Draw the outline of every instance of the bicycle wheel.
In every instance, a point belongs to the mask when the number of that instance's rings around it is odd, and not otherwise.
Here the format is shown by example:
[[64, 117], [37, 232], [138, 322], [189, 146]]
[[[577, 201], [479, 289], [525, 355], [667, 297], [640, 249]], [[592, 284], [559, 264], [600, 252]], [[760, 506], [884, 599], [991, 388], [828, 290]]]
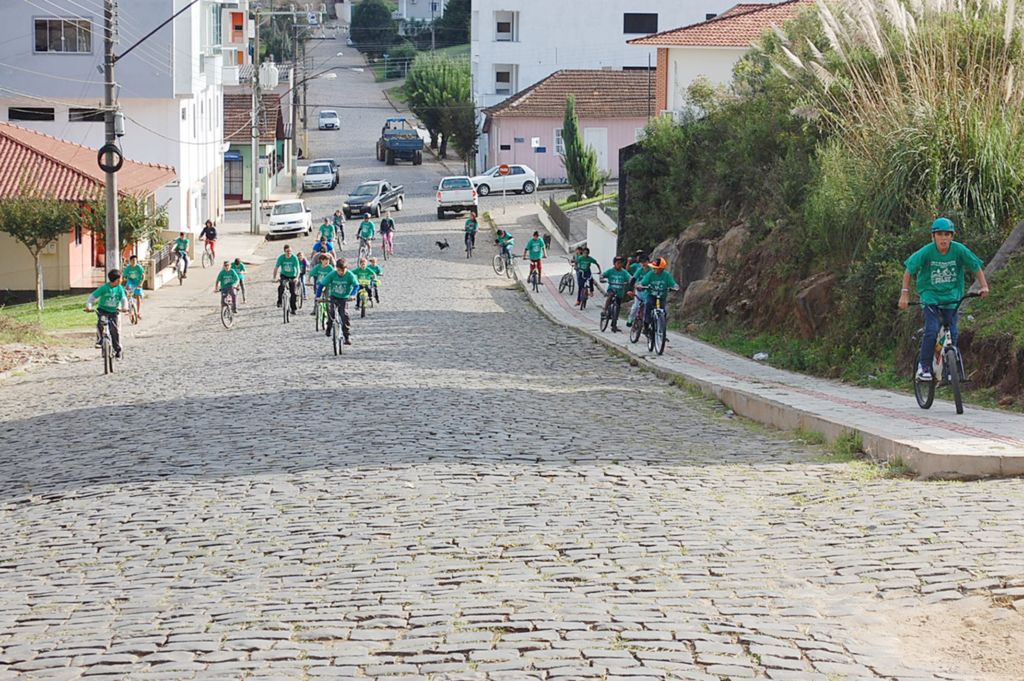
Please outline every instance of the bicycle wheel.
[[388, 261], [389, 255], [387, 244], [383, 244], [382, 248], [382, 252], [384, 261]]
[[654, 326], [656, 322], [654, 313], [652, 317], [650, 325], [645, 325], [644, 332], [647, 339], [647, 343], [648, 351], [654, 351]]
[[506, 276], [510, 279], [514, 277], [514, 271], [515, 267], [513, 258], [507, 258], [505, 264], [505, 272]]
[[222, 304], [221, 309], [221, 319], [222, 323], [225, 328], [230, 328], [233, 324], [233, 313], [231, 309], [230, 305]]
[[242, 301], [244, 304], [246, 301], [244, 281], [245, 280], [240, 280], [239, 285]]
[[[919, 380], [915, 375], [914, 380], [914, 390], [918, 405], [923, 409], [929, 409], [933, 404], [936, 382], [935, 378], [929, 381], [925, 381]], [[915, 358], [915, 366], [917, 361]]]
[[580, 310], [584, 310], [586, 307], [587, 301], [589, 294], [589, 288], [585, 283], [580, 292], [580, 304], [579, 306]]
[[297, 298], [297, 309], [302, 309], [306, 296], [306, 287], [304, 283], [299, 286], [300, 292]]
[[567, 287], [569, 295], [570, 296], [574, 295], [575, 291], [576, 282], [575, 277], [571, 272], [567, 275], [568, 277], [568, 287]]
[[621, 304], [617, 296], [612, 299], [612, 303], [609, 312], [609, 318], [613, 330], [617, 330], [619, 317], [620, 315]]
[[202, 258], [202, 265], [204, 269], [209, 268], [207, 267], [212, 266], [214, 261], [212, 253], [208, 250], [204, 250]]
[[960, 363], [957, 348], [950, 347], [945, 350], [945, 355], [944, 362], [950, 385], [952, 391], [957, 414], [963, 414], [964, 410], [961, 391], [961, 384]]
[[570, 274], [565, 274], [559, 281], [558, 289], [559, 293], [563, 293], [568, 287], [571, 276]]
[[655, 327], [653, 333], [653, 341], [656, 354], [661, 355], [664, 353], [667, 336], [667, 319], [665, 313], [657, 314], [655, 322]]
[[359, 296], [360, 317], [365, 319], [367, 308], [367, 302], [368, 296], [365, 291], [365, 289], [361, 289]]
[[473, 248], [472, 241], [468, 236], [465, 240], [466, 252], [466, 257], [469, 258], [471, 257]]
[[290, 320], [290, 302], [287, 297], [283, 296], [282, 299], [283, 323], [288, 324]]
[[339, 338], [339, 334], [338, 329], [340, 325], [340, 320], [336, 316], [332, 325], [332, 340], [334, 355], [337, 356], [342, 353], [342, 346], [341, 341]]
[[183, 268], [179, 266], [179, 267], [175, 268], [177, 269], [177, 277], [180, 285], [183, 285], [184, 272]]
[[105, 334], [102, 341], [102, 355], [104, 362], [104, 375], [114, 373], [114, 354], [112, 346], [112, 342], [109, 336]]
[[497, 275], [501, 275], [504, 274], [505, 268], [505, 263], [504, 259], [500, 254], [496, 254], [492, 260], [492, 264], [493, 268]]
[[134, 296], [130, 297], [129, 310], [129, 317], [130, 321], [133, 325], [137, 324], [139, 320], [138, 309]]
[[643, 331], [642, 316], [642, 310], [640, 310], [637, 316], [634, 320], [630, 329], [629, 336], [630, 342], [636, 344], [639, 340]]
[[608, 308], [610, 306], [606, 306], [601, 309], [600, 324], [600, 329], [603, 333], [606, 331], [609, 325], [610, 321], [610, 316]]

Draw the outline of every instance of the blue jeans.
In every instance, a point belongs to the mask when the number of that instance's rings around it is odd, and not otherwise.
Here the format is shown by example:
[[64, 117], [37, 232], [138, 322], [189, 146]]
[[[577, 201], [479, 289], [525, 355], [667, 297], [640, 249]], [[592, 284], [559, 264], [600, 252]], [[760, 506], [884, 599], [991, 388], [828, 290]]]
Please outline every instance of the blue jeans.
[[932, 362], [940, 328], [943, 324], [950, 329], [952, 344], [956, 346], [958, 338], [958, 311], [950, 309], [941, 309], [933, 305], [923, 307], [925, 324], [920, 353], [919, 365], [931, 372]]

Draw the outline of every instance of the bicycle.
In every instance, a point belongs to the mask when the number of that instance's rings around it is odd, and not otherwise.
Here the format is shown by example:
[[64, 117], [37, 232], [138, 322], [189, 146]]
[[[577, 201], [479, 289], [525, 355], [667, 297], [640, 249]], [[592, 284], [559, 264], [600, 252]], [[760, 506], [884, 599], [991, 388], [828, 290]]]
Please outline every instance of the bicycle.
[[368, 306], [373, 308], [373, 299], [369, 292], [369, 284], [363, 284], [361, 281], [358, 295], [357, 304], [360, 310], [360, 317], [365, 318]]
[[177, 259], [175, 264], [176, 274], [178, 280], [180, 285], [183, 285], [183, 280], [185, 277], [185, 255], [181, 252], [177, 252]]
[[302, 309], [304, 302], [306, 298], [306, 289], [307, 285], [305, 279], [305, 275], [299, 275], [299, 283], [300, 293], [297, 297], [297, 309]]
[[472, 253], [475, 247], [475, 237], [474, 233], [466, 232], [465, 236], [466, 258], [472, 258]]
[[582, 286], [580, 290], [580, 302], [579, 306], [580, 310], [584, 310], [586, 307], [587, 301], [590, 294], [590, 286], [588, 285], [590, 281], [590, 277], [583, 277]]
[[662, 355], [664, 351], [667, 338], [667, 313], [661, 305], [661, 296], [655, 296], [654, 307], [651, 312], [651, 323], [647, 325], [645, 331], [648, 341], [648, 350], [654, 350], [658, 355]]
[[128, 313], [131, 324], [136, 325], [140, 319], [138, 305], [135, 294], [141, 287], [130, 287], [128, 294], [128, 298], [129, 308]]
[[575, 272], [576, 268], [574, 259], [570, 257], [564, 258], [568, 261], [571, 267], [570, 271], [563, 275], [560, 280], [558, 288], [560, 294], [561, 293], [568, 289], [570, 297], [575, 292]]
[[357, 261], [364, 258], [368, 259], [371, 257], [372, 239], [363, 237], [359, 237], [360, 245], [359, 245]]
[[[342, 319], [340, 310], [340, 306], [336, 306], [334, 315], [332, 321], [332, 327], [331, 332], [334, 355], [338, 356], [342, 354], [343, 338]], [[325, 295], [320, 301], [325, 310], [325, 315], [329, 313], [327, 311], [328, 305]]]
[[202, 257], [202, 266], [204, 269], [214, 264], [214, 255], [208, 239], [203, 239], [204, 243], [204, 251]]
[[315, 313], [315, 331], [326, 330], [329, 316], [329, 307], [325, 296], [317, 299]]
[[613, 292], [602, 309], [600, 323], [600, 328], [602, 332], [606, 331], [610, 323], [614, 332], [617, 330], [617, 322], [620, 314], [621, 302], [617, 294]]
[[501, 251], [493, 256], [492, 261], [492, 266], [497, 275], [505, 274], [510, 278], [512, 277], [513, 257], [510, 252]]
[[233, 324], [234, 313], [230, 303], [229, 291], [223, 290], [221, 292], [221, 303], [220, 316], [222, 324], [226, 328], [231, 328]]
[[646, 311], [646, 299], [642, 299], [637, 309], [637, 313], [632, 322], [629, 336], [630, 342], [634, 344], [638, 342], [644, 331], [644, 322]]
[[114, 373], [114, 365], [115, 353], [113, 348], [113, 344], [109, 329], [110, 320], [106, 317], [97, 311], [100, 328], [100, 340], [101, 356], [103, 360], [104, 368], [104, 375], [110, 374]]
[[539, 291], [540, 279], [541, 279], [538, 265], [531, 263], [530, 273], [528, 277], [528, 281], [535, 293]]
[[[929, 409], [933, 404], [936, 385], [941, 375], [942, 381], [939, 386], [949, 385], [952, 391], [957, 414], [964, 414], [961, 387], [967, 379], [960, 350], [952, 341], [952, 333], [945, 323], [941, 323], [932, 362], [932, 379], [927, 381], [918, 378], [916, 369], [914, 380], [915, 395], [918, 405], [923, 409]], [[938, 303], [933, 307], [955, 304], [954, 316], [964, 302], [969, 298], [980, 297], [980, 293], [968, 293], [958, 300]], [[923, 308], [931, 305], [919, 301], [909, 303]], [[917, 339], [924, 335], [923, 327], [913, 336]], [[919, 366], [919, 353], [915, 355], [914, 366]]]
[[393, 232], [389, 232], [389, 233], [382, 235], [382, 245], [381, 250], [385, 261], [389, 260], [389, 255], [393, 255]]

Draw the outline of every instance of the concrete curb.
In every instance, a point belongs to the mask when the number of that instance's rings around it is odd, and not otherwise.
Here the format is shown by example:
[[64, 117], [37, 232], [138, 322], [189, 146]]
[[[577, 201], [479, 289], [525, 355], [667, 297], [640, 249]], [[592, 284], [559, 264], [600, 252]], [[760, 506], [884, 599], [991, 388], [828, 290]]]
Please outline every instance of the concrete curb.
[[[697, 389], [704, 395], [718, 400], [741, 416], [783, 430], [801, 429], [821, 433], [830, 443], [852, 433], [861, 437], [863, 452], [874, 459], [891, 463], [901, 462], [915, 472], [920, 479], [967, 479], [1024, 475], [1024, 457], [991, 455], [953, 455], [926, 451], [915, 443], [897, 438], [883, 429], [869, 430], [836, 417], [831, 418], [780, 402], [756, 393], [739, 390], [679, 371], [660, 366], [624, 347], [610, 341], [602, 333], [561, 320], [535, 295], [524, 287], [531, 304], [539, 310], [554, 324], [577, 332], [601, 344], [615, 355], [626, 358], [633, 366], [640, 366], [662, 379], [672, 382], [680, 380]], [[517, 268], [515, 273], [517, 282], [526, 280]]]

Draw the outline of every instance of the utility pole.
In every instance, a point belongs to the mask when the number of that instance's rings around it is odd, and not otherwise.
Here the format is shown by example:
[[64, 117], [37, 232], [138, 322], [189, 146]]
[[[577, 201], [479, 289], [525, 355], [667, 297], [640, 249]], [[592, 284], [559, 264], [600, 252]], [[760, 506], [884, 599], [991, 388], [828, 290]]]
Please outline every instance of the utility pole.
[[260, 195], [259, 166], [260, 156], [259, 152], [260, 142], [260, 85], [259, 81], [261, 61], [260, 56], [260, 8], [257, 4], [255, 11], [255, 32], [252, 80], [252, 87], [251, 170], [251, 190], [250, 233], [259, 235], [260, 231]]
[[435, 6], [432, 0], [431, 5], [431, 52], [435, 52], [435, 26], [436, 22], [435, 17]]
[[293, 20], [293, 29], [294, 33], [293, 46], [292, 72], [290, 85], [292, 90], [291, 123], [292, 142], [291, 159], [291, 191], [296, 192], [298, 188], [297, 172], [298, 150], [298, 132], [297, 128], [298, 118], [298, 88], [296, 87], [298, 75], [298, 36], [299, 24]]
[[[122, 158], [116, 147], [116, 134], [114, 100], [114, 11], [113, 0], [104, 0], [104, 67], [105, 89], [104, 101], [105, 111], [104, 115], [105, 129], [105, 176], [106, 228], [105, 248], [106, 252], [105, 264], [108, 272], [112, 269], [120, 269], [120, 252], [119, 241], [116, 167], [120, 166]], [[118, 158], [115, 162], [115, 151]]]

